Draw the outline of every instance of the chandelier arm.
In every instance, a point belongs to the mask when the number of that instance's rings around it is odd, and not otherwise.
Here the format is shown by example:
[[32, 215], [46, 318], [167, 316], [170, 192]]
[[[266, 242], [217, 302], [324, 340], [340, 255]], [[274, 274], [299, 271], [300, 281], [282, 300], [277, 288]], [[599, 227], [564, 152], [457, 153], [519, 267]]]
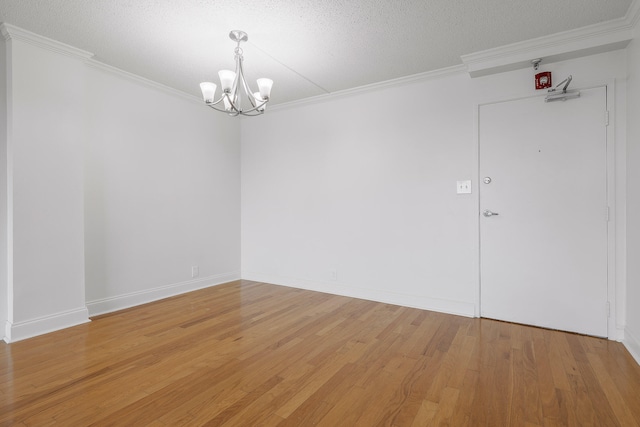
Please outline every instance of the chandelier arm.
[[[226, 113], [232, 116], [243, 115], [251, 116], [255, 116], [263, 114], [264, 110], [260, 111], [261, 108], [265, 106], [268, 102], [268, 100], [263, 100], [259, 104], [257, 101], [255, 106], [248, 110], [242, 110], [237, 107], [235, 103], [232, 102], [231, 97], [229, 93], [223, 93], [219, 100], [214, 102], [206, 103], [207, 106], [217, 111]], [[230, 105], [230, 109], [222, 108], [218, 106], [225, 98]], [[254, 114], [247, 114], [249, 113], [256, 113]]]
[[248, 110], [240, 111], [234, 108], [231, 110], [222, 109], [218, 107], [213, 103], [205, 104], [209, 107], [216, 111], [220, 112], [225, 113], [231, 116], [243, 115], [248, 116], [255, 116], [264, 114], [264, 111], [259, 110], [266, 102]]
[[[256, 100], [255, 106], [247, 111], [248, 112], [257, 111], [259, 115], [264, 113], [264, 109], [267, 103], [268, 103], [268, 99], [266, 99], [259, 102]], [[250, 93], [249, 98], [251, 98], [254, 96]]]
[[242, 115], [250, 117], [256, 116], [264, 114], [264, 112], [256, 109], [252, 109], [243, 112]]
[[235, 105], [233, 104], [231, 104], [231, 108], [229, 109], [222, 109], [213, 107], [211, 107], [217, 111], [219, 111], [231, 116], [234, 117], [240, 114], [242, 114], [242, 111], [237, 109]]
[[263, 112], [265, 111], [260, 111], [261, 106], [257, 106], [250, 109], [242, 111], [241, 114], [246, 115], [251, 115], [246, 113], [256, 112], [257, 113], [252, 115], [257, 115], [265, 113]]
[[223, 101], [224, 97], [224, 93], [217, 101], [213, 102], [206, 102], [206, 105], [211, 107], [212, 106], [216, 105]]
[[225, 110], [222, 109], [215, 106], [211, 104], [207, 104], [207, 106], [216, 111], [225, 113], [229, 114], [229, 111]]
[[238, 89], [239, 75], [238, 71], [238, 67], [236, 65], [236, 73], [235, 78], [233, 82], [231, 90], [231, 94], [237, 95]]
[[243, 59], [241, 56], [240, 59], [238, 63], [238, 75], [241, 82], [246, 95], [249, 100], [250, 103], [253, 108], [256, 108], [256, 103], [253, 97], [253, 95], [248, 86], [248, 84], [244, 75], [243, 63]]
[[[231, 39], [237, 42], [237, 46], [234, 50], [235, 68], [235, 78], [233, 83], [231, 92], [239, 105], [241, 107], [241, 96], [238, 96], [238, 82], [241, 81], [244, 85], [244, 77], [242, 73], [243, 51], [241, 47], [241, 43], [248, 40], [247, 34], [242, 31], [234, 30], [229, 35]], [[236, 111], [240, 112], [242, 111], [236, 107]]]
[[[233, 115], [241, 114], [242, 112], [240, 104], [240, 98], [237, 94], [237, 88], [236, 90], [231, 92], [231, 93], [224, 93], [224, 98], [225, 96], [230, 106], [229, 110], [224, 109], [230, 114]], [[233, 101], [230, 95], [231, 95], [232, 92], [234, 94], [234, 98], [236, 98], [236, 102]], [[236, 114], [232, 114], [232, 110], [235, 111]], [[238, 105], [236, 105], [237, 102]]]
[[[266, 105], [268, 101], [264, 100], [260, 103], [256, 103], [256, 106], [248, 110], [241, 110], [233, 103], [231, 101], [229, 94], [223, 93], [222, 97], [216, 101], [210, 103], [206, 103], [207, 106], [217, 111], [226, 113], [233, 116], [238, 115], [249, 115], [253, 116], [260, 115], [265, 112], [259, 110]], [[226, 98], [229, 103], [231, 107], [229, 110], [221, 108], [218, 105]], [[246, 114], [254, 112], [256, 114]]]
[[[231, 87], [230, 92], [223, 92], [221, 100], [222, 99], [226, 98], [228, 103], [230, 106], [230, 110], [224, 109], [227, 113], [231, 114], [231, 109], [241, 114], [241, 105], [240, 98], [238, 95], [238, 89], [239, 71], [240, 69], [239, 64], [242, 58], [242, 52], [240, 48], [240, 41], [238, 41], [238, 46], [235, 51], [235, 75], [234, 80]], [[236, 102], [232, 101], [235, 97]]]

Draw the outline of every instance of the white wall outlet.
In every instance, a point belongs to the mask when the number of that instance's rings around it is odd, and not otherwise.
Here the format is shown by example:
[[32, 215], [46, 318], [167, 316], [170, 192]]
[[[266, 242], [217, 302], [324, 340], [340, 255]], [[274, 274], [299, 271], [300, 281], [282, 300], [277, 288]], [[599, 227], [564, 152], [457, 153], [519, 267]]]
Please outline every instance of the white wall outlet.
[[463, 181], [457, 181], [457, 194], [470, 194], [471, 192], [471, 180], [467, 180]]
[[331, 269], [330, 272], [330, 280], [333, 281], [337, 281], [337, 270], [335, 269]]
[[195, 278], [199, 276], [199, 266], [196, 265], [191, 267], [191, 274], [192, 278]]

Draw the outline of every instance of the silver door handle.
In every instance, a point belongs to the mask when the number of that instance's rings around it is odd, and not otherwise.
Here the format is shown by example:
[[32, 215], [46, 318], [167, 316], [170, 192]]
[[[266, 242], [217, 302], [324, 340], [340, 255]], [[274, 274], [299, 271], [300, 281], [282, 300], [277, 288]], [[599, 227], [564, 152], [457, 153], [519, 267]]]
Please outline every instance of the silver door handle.
[[499, 215], [499, 213], [493, 212], [489, 210], [484, 210], [483, 212], [483, 216], [488, 217], [495, 216]]

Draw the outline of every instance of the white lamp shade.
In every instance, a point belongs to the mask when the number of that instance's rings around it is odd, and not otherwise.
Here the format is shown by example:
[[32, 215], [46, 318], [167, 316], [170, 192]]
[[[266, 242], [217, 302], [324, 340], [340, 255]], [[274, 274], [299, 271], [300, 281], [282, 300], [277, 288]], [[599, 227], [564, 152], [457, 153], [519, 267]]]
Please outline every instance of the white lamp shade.
[[218, 72], [221, 84], [221, 87], [224, 92], [229, 92], [232, 88], [234, 80], [235, 80], [236, 74], [234, 71], [228, 70], [222, 70]]
[[203, 97], [205, 102], [210, 103], [214, 101], [216, 89], [217, 89], [217, 85], [215, 83], [209, 82], [201, 82], [200, 85]]
[[261, 94], [262, 99], [268, 100], [270, 98], [270, 94], [273, 83], [274, 82], [270, 79], [266, 78], [261, 78], [256, 80], [259, 88], [260, 96]]

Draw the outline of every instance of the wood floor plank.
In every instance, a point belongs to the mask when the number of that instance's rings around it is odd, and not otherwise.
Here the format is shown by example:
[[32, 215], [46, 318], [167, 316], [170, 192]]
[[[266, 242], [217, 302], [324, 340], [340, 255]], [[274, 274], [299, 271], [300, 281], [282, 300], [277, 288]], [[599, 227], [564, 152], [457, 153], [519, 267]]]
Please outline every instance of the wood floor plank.
[[414, 367], [424, 365], [423, 360], [418, 360], [401, 355], [398, 355], [388, 363], [384, 371], [372, 382], [367, 390], [370, 392], [377, 389], [376, 399], [372, 401], [373, 405], [368, 408], [363, 408], [367, 416], [358, 418], [358, 424], [365, 425], [394, 425], [402, 419], [401, 415], [401, 411], [410, 400], [410, 383], [407, 382], [407, 375], [412, 372], [415, 372]]
[[[471, 421], [478, 421], [472, 418], [473, 406], [475, 398], [475, 394], [477, 390], [478, 372], [471, 369], [467, 369], [465, 375], [462, 385], [459, 387], [460, 393], [451, 419], [448, 425], [455, 426], [465, 426], [474, 425]], [[515, 423], [511, 425], [519, 425]]]
[[[413, 427], [420, 427], [424, 426], [433, 425], [433, 419], [438, 410], [439, 404], [424, 399], [413, 421], [410, 425]], [[462, 425], [460, 424], [454, 424], [457, 425]]]
[[581, 379], [588, 393], [588, 397], [591, 403], [591, 407], [593, 408], [596, 421], [596, 425], [622, 425], [616, 416], [610, 404], [605, 391], [600, 385], [590, 361], [584, 344], [585, 340], [580, 340], [578, 336], [571, 335], [566, 337], [571, 347], [577, 364]]
[[543, 414], [545, 420], [560, 420], [561, 416], [560, 409], [557, 398], [556, 388], [553, 377], [553, 369], [549, 357], [549, 352], [546, 343], [544, 339], [536, 339], [534, 342], [534, 355], [537, 369], [536, 370], [539, 391], [539, 395]]
[[508, 420], [510, 425], [524, 425], [526, 412], [525, 408], [527, 404], [527, 397], [526, 395], [527, 385], [524, 379], [524, 363], [523, 346], [518, 346], [512, 350], [511, 366], [511, 379], [509, 397], [510, 398]]
[[290, 426], [319, 425], [320, 421], [335, 405], [338, 400], [342, 397], [348, 398], [348, 390], [354, 386], [354, 378], [358, 376], [359, 369], [355, 363], [348, 363], [344, 365], [332, 376], [312, 395], [305, 401], [283, 421], [282, 426]]
[[402, 404], [398, 406], [393, 415], [392, 422], [395, 425], [411, 425], [413, 421], [418, 417], [425, 401], [430, 402], [425, 399], [426, 393], [430, 388], [435, 375], [429, 373], [427, 366], [431, 366], [434, 373], [441, 364], [441, 359], [437, 355], [433, 357], [421, 356], [416, 360], [411, 369], [404, 377], [399, 385], [399, 389], [402, 390], [404, 397]]
[[433, 423], [435, 425], [446, 425], [453, 415], [454, 409], [458, 399], [460, 391], [458, 389], [446, 387], [443, 390], [439, 401], [438, 408], [434, 416]]
[[[608, 372], [598, 355], [590, 352], [587, 356], [599, 382], [605, 392], [607, 399], [613, 410], [617, 420], [619, 420], [622, 425], [630, 427], [638, 427], [639, 424], [635, 421], [633, 414]], [[640, 400], [640, 395], [636, 397]]]
[[0, 344], [0, 426], [93, 425], [197, 426], [202, 425], [251, 426], [413, 426], [448, 425], [457, 426], [640, 426], [640, 367], [619, 342], [484, 319], [474, 319], [250, 281], [236, 281], [94, 318], [90, 323], [12, 344]]

